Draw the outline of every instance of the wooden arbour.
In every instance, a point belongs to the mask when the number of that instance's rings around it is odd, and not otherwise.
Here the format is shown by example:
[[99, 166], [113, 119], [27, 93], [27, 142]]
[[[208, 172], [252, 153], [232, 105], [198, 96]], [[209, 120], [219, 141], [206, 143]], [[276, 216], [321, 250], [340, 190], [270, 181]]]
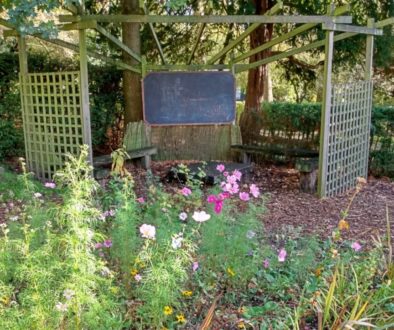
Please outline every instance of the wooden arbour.
[[[314, 16], [289, 16], [277, 15], [284, 5], [280, 1], [264, 15], [243, 15], [221, 16], [210, 15], [200, 16], [195, 15], [185, 16], [166, 16], [148, 15], [144, 7], [145, 15], [85, 15], [83, 5], [69, 6], [68, 10], [73, 14], [59, 16], [59, 30], [79, 30], [79, 41], [78, 45], [59, 39], [49, 39], [39, 34], [33, 36], [62, 47], [75, 51], [80, 54], [81, 106], [83, 117], [83, 142], [91, 147], [87, 61], [89, 56], [116, 66], [119, 70], [129, 70], [144, 75], [149, 71], [174, 70], [229, 70], [235, 73], [246, 71], [291, 56], [319, 47], [325, 47], [324, 97], [321, 129], [319, 195], [324, 196], [324, 186], [325, 178], [324, 166], [325, 162], [324, 155], [326, 151], [325, 142], [327, 138], [327, 118], [330, 112], [331, 100], [331, 78], [334, 42], [360, 34], [367, 34], [366, 67], [366, 79], [372, 79], [373, 36], [382, 34], [381, 28], [387, 25], [394, 24], [394, 17], [374, 23], [370, 21], [367, 27], [350, 25], [353, 19], [349, 16], [342, 16], [349, 11], [348, 5], [334, 9], [331, 5], [326, 15]], [[200, 24], [199, 34], [186, 64], [168, 64], [154, 29], [153, 23], [162, 23], [169, 24], [182, 22]], [[101, 26], [101, 22], [134, 22], [148, 24], [153, 34], [163, 64], [149, 64], [143, 55], [136, 53]], [[196, 50], [199, 45], [203, 29], [206, 24], [216, 24], [219, 23], [251, 24], [243, 33], [203, 64], [191, 64]], [[273, 23], [277, 24], [294, 23], [302, 24], [293, 30], [243, 54], [238, 55], [225, 64], [215, 64], [219, 59], [233, 49], [256, 29], [259, 25], [265, 23]], [[326, 32], [326, 38], [298, 48], [294, 48], [254, 62], [246, 64], [240, 63], [254, 54], [268, 49], [322, 23], [322, 27]], [[130, 65], [120, 60], [114, 60], [86, 48], [86, 29], [94, 29], [120, 48], [125, 53], [137, 61], [139, 65]], [[17, 27], [6, 20], [0, 18], [0, 24], [9, 29], [3, 32], [6, 37], [14, 36], [18, 38], [21, 77], [28, 74], [25, 36], [21, 35], [17, 32]], [[334, 36], [335, 31], [341, 33]]]

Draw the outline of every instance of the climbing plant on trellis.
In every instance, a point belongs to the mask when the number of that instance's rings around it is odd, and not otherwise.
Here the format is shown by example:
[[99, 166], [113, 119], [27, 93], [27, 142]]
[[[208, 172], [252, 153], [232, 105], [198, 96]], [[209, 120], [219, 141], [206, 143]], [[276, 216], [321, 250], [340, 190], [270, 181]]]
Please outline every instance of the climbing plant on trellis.
[[27, 164], [30, 170], [34, 172], [40, 178], [51, 178], [54, 173], [63, 166], [65, 154], [70, 153], [75, 155], [79, 153], [79, 148], [83, 143], [83, 131], [81, 107], [80, 82], [80, 72], [39, 73], [32, 73], [20, 76], [22, 107], [25, 143], [27, 158]]

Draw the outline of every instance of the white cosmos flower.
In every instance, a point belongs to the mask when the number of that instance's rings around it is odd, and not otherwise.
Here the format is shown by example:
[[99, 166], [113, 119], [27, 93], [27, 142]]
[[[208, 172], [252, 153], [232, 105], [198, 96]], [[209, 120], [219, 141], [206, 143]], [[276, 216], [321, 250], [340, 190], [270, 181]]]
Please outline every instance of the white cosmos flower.
[[141, 225], [140, 230], [141, 235], [143, 238], [154, 239], [155, 239], [156, 231], [155, 227], [151, 225], [146, 224], [142, 224], [144, 225]]
[[185, 221], [186, 220], [188, 216], [186, 212], [182, 212], [179, 214], [179, 218], [181, 221]]
[[195, 211], [192, 217], [195, 221], [200, 222], [204, 222], [210, 219], [211, 215], [206, 213], [205, 211]]

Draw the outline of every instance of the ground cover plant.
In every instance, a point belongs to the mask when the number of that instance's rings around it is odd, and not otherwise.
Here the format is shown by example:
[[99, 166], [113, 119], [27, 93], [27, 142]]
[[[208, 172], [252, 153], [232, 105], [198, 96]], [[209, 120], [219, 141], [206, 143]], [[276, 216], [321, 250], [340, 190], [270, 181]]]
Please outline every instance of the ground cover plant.
[[[351, 329], [368, 328], [389, 329], [394, 326], [394, 290], [391, 242], [376, 238], [374, 247], [367, 249], [362, 241], [345, 241], [341, 235], [353, 225], [347, 219], [354, 196], [343, 211], [337, 228], [326, 241], [306, 235], [300, 230], [284, 227], [280, 234], [272, 235], [264, 229], [258, 216], [265, 211], [265, 199], [256, 184], [243, 181], [241, 172], [228, 173], [222, 164], [217, 169], [222, 176], [216, 187], [204, 188], [199, 179], [186, 176], [187, 180], [166, 187], [155, 177], [147, 175], [145, 195], [136, 195], [132, 176], [122, 166], [120, 151], [114, 155], [117, 159], [111, 179], [103, 188], [90, 176], [91, 170], [86, 161], [86, 148], [78, 159], [71, 157], [64, 170], [57, 174], [53, 182], [38, 183], [26, 172], [18, 176], [9, 172], [1, 174], [0, 199], [10, 209], [1, 225], [0, 244], [0, 329], [279, 329]], [[352, 196], [356, 195], [363, 186], [361, 181]], [[179, 171], [187, 174], [187, 167], [180, 167]]]

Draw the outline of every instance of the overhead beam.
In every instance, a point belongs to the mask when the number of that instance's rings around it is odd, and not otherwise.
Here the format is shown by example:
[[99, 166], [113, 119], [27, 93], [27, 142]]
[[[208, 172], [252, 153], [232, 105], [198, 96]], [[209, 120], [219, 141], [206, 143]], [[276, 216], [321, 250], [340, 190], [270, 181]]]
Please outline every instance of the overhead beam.
[[[247, 37], [262, 24], [260, 23], [253, 23], [252, 25], [247, 28], [244, 32], [215, 55], [206, 63], [210, 64], [214, 63], [224, 55], [228, 52], [235, 47]], [[265, 15], [266, 16], [271, 16], [277, 14], [283, 7], [283, 3], [284, 2], [280, 1], [270, 9]]]
[[0, 19], [0, 25], [2, 25], [10, 29], [13, 29], [14, 27], [14, 25], [6, 20], [1, 18]]
[[108, 39], [122, 50], [139, 62], [141, 62], [141, 57], [127, 46], [123, 43], [117, 38], [111, 34], [102, 27], [99, 25], [97, 25], [96, 28], [97, 31]]
[[184, 64], [186, 65], [182, 64], [170, 65], [172, 64], [165, 65], [161, 65], [147, 64], [145, 68], [149, 71], [153, 71], [172, 70], [189, 70], [193, 71], [198, 70], [230, 70], [231, 66], [230, 65], [222, 64], [216, 64], [211, 65], [205, 64], [188, 64], [190, 65]]
[[[292, 37], [311, 29], [317, 26], [317, 23], [309, 23], [298, 27], [295, 29], [287, 33], [269, 41], [260, 46], [253, 49], [246, 53], [234, 58], [233, 62], [236, 63], [241, 61], [255, 54], [270, 48]], [[349, 11], [350, 7], [349, 5], [345, 5], [340, 7], [335, 10], [334, 15], [335, 16], [341, 15]]]
[[86, 21], [73, 23], [64, 25], [59, 27], [58, 28], [63, 31], [79, 30], [86, 29], [95, 29], [97, 26], [97, 22], [93, 20], [89, 20], [91, 21]]
[[394, 17], [390, 17], [390, 18], [385, 19], [381, 21], [376, 22], [375, 25], [376, 28], [381, 28], [388, 25], [394, 25]]
[[335, 31], [342, 32], [351, 32], [360, 34], [375, 35], [383, 35], [383, 30], [379, 29], [361, 26], [350, 25], [331, 23], [323, 23], [322, 28], [325, 30]]
[[344, 23], [348, 24], [352, 22], [352, 16], [343, 16], [333, 17], [322, 15], [308, 16], [294, 15], [278, 16], [256, 15], [230, 15], [226, 16], [214, 15], [203, 15], [205, 16], [189, 15], [176, 16], [168, 15], [84, 15], [80, 16], [68, 15], [59, 15], [60, 22], [74, 22], [90, 20], [95, 20], [98, 22], [110, 22], [114, 23], [118, 22], [141, 23], [210, 23], [214, 24], [233, 23], [239, 24], [250, 23], [301, 23]]

